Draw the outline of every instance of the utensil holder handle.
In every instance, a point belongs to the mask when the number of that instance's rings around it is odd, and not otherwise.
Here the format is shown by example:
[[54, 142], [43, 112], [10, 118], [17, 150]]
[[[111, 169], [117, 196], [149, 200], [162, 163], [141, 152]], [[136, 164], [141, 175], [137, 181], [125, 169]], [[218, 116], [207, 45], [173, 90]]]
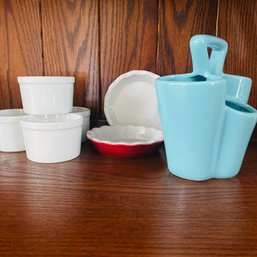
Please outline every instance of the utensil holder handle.
[[[220, 38], [214, 36], [206, 35], [196, 35], [191, 38], [190, 43], [190, 49], [192, 57], [193, 67], [193, 74], [201, 75], [211, 79], [213, 75], [217, 78], [218, 77], [222, 78], [222, 73], [228, 46], [226, 41]], [[208, 47], [212, 50], [210, 59], [208, 53]]]

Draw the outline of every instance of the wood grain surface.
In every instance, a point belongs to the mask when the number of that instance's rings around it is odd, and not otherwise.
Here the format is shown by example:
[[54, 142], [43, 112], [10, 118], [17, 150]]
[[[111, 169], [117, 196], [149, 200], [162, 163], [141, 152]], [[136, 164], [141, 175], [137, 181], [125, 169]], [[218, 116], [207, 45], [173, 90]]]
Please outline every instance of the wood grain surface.
[[192, 65], [189, 47], [189, 41], [191, 37], [196, 34], [206, 34], [215, 35], [216, 29], [217, 7], [217, 0], [195, 0], [197, 1], [159, 0], [159, 21], [158, 40], [157, 63], [157, 74], [164, 75], [192, 72]]
[[253, 81], [250, 103], [257, 108], [256, 61], [257, 17], [255, 0], [242, 1], [224, 0], [141, 0], [43, 0], [0, 0], [0, 108], [21, 107], [21, 101], [17, 79], [17, 75], [76, 75], [76, 82], [74, 96], [74, 104], [91, 108], [93, 120], [104, 119], [103, 104], [105, 94], [112, 81], [122, 73], [135, 69], [146, 69], [161, 75], [191, 72], [191, 58], [189, 52], [189, 40], [192, 35], [204, 33], [221, 36], [229, 42], [229, 49], [225, 67], [226, 72], [239, 74], [251, 77]]
[[133, 1], [129, 0], [100, 0], [100, 69], [101, 91], [101, 102], [103, 107], [104, 96], [111, 82], [121, 74], [130, 70], [134, 70], [143, 69], [155, 72], [156, 68], [157, 29], [158, 5], [156, 0], [137, 0]]
[[[193, 182], [180, 179], [168, 172], [164, 150], [155, 155], [138, 159], [112, 159], [98, 154], [89, 143], [83, 144], [81, 156], [71, 162], [44, 165], [28, 161], [24, 153], [0, 153], [0, 257], [19, 256], [97, 256], [129, 256], [165, 257], [176, 256], [257, 256], [257, 142], [252, 141], [249, 147], [240, 173], [235, 178], [202, 182]], [[189, 39], [194, 34], [216, 34], [228, 41], [229, 49], [225, 68], [226, 72], [253, 77], [250, 104], [257, 108], [256, 60], [257, 24], [257, 1], [252, 0], [59, 0], [0, 0], [0, 109], [22, 107], [17, 79], [18, 75], [76, 75], [74, 104], [91, 108], [93, 119], [103, 118], [103, 98], [110, 84], [120, 74], [133, 69], [144, 69], [161, 74], [182, 73], [191, 71], [191, 61], [189, 53]]]
[[5, 15], [3, 15], [5, 12], [5, 6], [3, 1], [1, 1], [0, 4], [0, 56], [0, 68], [1, 66], [0, 73], [0, 108], [8, 108], [12, 106], [11, 101], [12, 103], [12, 98], [10, 92], [8, 80], [8, 76], [7, 72], [9, 71], [8, 62], [8, 49], [6, 29]]
[[82, 1], [42, 0], [42, 24], [43, 30], [44, 60], [44, 75], [58, 75], [67, 76], [76, 75], [76, 81], [74, 91], [74, 105], [79, 106], [86, 106], [92, 109], [92, 116], [96, 119], [98, 114], [99, 74], [98, 43], [98, 2], [93, 0], [89, 1], [80, 0]]
[[17, 80], [17, 76], [28, 75], [42, 75], [43, 71], [42, 56], [41, 25], [40, 19], [39, 0], [24, 1], [20, 0], [15, 0], [5, 1], [1, 0], [0, 3], [0, 52], [0, 108], [13, 108], [22, 106], [19, 88]]
[[232, 1], [220, 0], [218, 26], [218, 35], [227, 41], [229, 46], [225, 66], [225, 73], [236, 74], [244, 76], [251, 77], [253, 81], [249, 103], [257, 108], [257, 75], [256, 71], [257, 55], [257, 0], [239, 1]]
[[98, 154], [89, 143], [84, 144], [80, 157], [72, 161], [58, 164], [39, 164], [28, 161], [24, 153], [0, 153], [0, 160], [0, 253], [0, 257], [13, 256], [126, 256], [170, 256], [257, 256], [257, 207], [256, 203], [257, 189], [257, 142], [249, 146], [243, 166], [238, 176], [230, 179], [211, 180], [203, 182], [195, 182], [179, 179], [167, 171], [165, 156], [163, 150], [158, 154], [138, 159], [113, 159]]

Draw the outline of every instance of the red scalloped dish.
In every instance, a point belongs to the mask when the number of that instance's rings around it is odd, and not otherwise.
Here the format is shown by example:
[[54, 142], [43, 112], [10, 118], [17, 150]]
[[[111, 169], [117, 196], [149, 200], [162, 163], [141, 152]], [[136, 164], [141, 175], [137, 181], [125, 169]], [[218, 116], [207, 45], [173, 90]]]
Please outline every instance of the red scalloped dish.
[[93, 143], [100, 153], [111, 156], [122, 157], [136, 157], [148, 155], [152, 154], [158, 151], [161, 146], [163, 142], [163, 138], [162, 131], [152, 128], [139, 127], [135, 126], [125, 126], [117, 125], [115, 126], [104, 126], [99, 128], [95, 128], [87, 132], [87, 136], [89, 140]]

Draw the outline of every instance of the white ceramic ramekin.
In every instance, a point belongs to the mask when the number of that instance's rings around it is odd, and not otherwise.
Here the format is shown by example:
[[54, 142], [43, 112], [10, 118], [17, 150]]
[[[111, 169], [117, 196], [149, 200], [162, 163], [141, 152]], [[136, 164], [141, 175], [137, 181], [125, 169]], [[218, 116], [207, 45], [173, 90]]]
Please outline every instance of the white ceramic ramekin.
[[18, 79], [22, 100], [24, 112], [29, 114], [36, 115], [47, 115], [64, 114], [68, 113], [72, 111], [73, 103], [73, 91], [74, 87], [75, 77], [70, 76], [66, 77], [50, 76], [19, 76]]
[[0, 110], [0, 151], [7, 152], [16, 152], [25, 151], [24, 141], [23, 138], [22, 129], [20, 126], [20, 118], [26, 116], [23, 111], [22, 109], [3, 109], [5, 110]]
[[87, 140], [87, 136], [86, 136], [88, 129], [89, 131], [90, 123], [90, 113], [91, 113], [90, 109], [83, 107], [73, 107], [72, 112], [73, 113], [75, 113], [81, 115], [83, 117], [82, 134], [81, 142], [83, 143]]
[[42, 163], [51, 163], [62, 162], [70, 160], [75, 158], [80, 155], [81, 146], [81, 142], [82, 126], [83, 120], [81, 116], [76, 114], [65, 114], [67, 115], [45, 116], [28, 116], [21, 119], [20, 122], [23, 129], [23, 132], [27, 158], [32, 161]]

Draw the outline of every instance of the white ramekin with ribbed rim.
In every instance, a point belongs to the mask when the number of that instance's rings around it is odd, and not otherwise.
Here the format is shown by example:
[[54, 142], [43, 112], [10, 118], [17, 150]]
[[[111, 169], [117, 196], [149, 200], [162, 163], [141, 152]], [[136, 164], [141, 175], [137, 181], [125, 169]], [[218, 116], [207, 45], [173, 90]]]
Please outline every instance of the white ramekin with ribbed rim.
[[83, 119], [82, 131], [82, 135], [81, 142], [83, 143], [87, 140], [87, 136], [86, 136], [88, 129], [89, 131], [90, 125], [90, 114], [91, 112], [89, 108], [84, 107], [80, 107], [74, 106], [72, 110], [72, 113], [75, 113], [81, 115]]
[[64, 114], [72, 112], [73, 102], [73, 96], [75, 77], [71, 76], [19, 76], [18, 81], [20, 88], [21, 95], [24, 112], [29, 114], [36, 115], [47, 115]]
[[52, 163], [68, 161], [73, 159], [79, 156], [81, 148], [81, 142], [82, 126], [83, 120], [81, 115], [75, 114], [65, 114], [67, 115], [35, 116], [28, 116], [21, 119], [20, 122], [23, 129], [23, 132], [27, 158], [32, 161], [42, 163]]
[[22, 109], [2, 109], [4, 110], [0, 110], [0, 151], [7, 152], [16, 152], [25, 151], [24, 141], [23, 138], [22, 129], [20, 125], [20, 118], [26, 116], [23, 111]]

